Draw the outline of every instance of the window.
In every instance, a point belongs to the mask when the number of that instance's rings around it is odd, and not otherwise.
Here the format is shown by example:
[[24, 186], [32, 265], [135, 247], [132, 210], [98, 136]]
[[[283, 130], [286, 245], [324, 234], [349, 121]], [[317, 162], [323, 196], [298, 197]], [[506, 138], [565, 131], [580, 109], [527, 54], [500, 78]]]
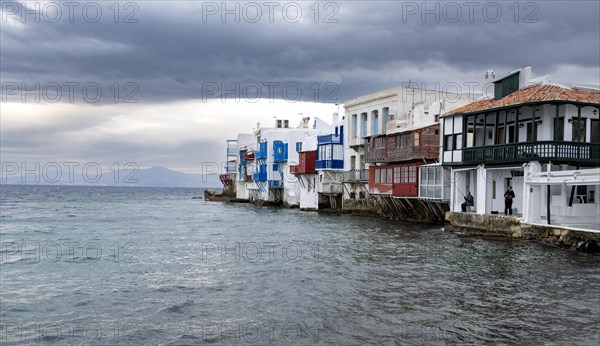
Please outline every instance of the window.
[[385, 132], [387, 129], [387, 123], [388, 123], [390, 119], [389, 118], [389, 107], [384, 107], [383, 110], [383, 131]]
[[596, 144], [600, 143], [600, 120], [596, 119], [591, 119], [590, 123], [591, 131], [591, 135], [590, 142], [592, 143], [596, 143]]
[[455, 137], [455, 150], [459, 150], [462, 149], [462, 134], [456, 134]]
[[356, 156], [351, 156], [350, 159], [350, 168], [351, 170], [355, 170], [356, 168]]
[[[449, 198], [449, 194], [446, 198], [446, 194], [449, 193], [449, 186], [450, 182], [445, 178], [443, 183], [441, 178], [447, 175], [443, 172], [448, 172], [450, 170], [444, 171], [440, 165], [436, 166], [415, 166], [419, 171], [418, 177], [419, 181], [419, 197], [423, 198], [442, 199]], [[443, 186], [447, 186], [448, 188], [443, 189]]]
[[388, 168], [390, 169], [387, 169], [387, 184], [392, 184], [392, 168]]
[[352, 117], [352, 134], [353, 138], [356, 138], [358, 135], [358, 127], [357, 118], [357, 114], [353, 114]]
[[[526, 141], [528, 142], [532, 142], [536, 140], [533, 136], [534, 126], [536, 126], [535, 122], [530, 122], [526, 124]], [[537, 136], [537, 133], [536, 134]]]
[[366, 137], [368, 134], [367, 130], [368, 120], [367, 113], [362, 113], [361, 116], [362, 119], [361, 124], [362, 128], [361, 135], [362, 137]]
[[413, 144], [413, 133], [407, 133], [405, 134], [401, 134], [397, 136], [396, 137], [396, 148], [406, 147], [414, 145]]
[[508, 95], [513, 92], [518, 90], [519, 86], [519, 71], [498, 81], [494, 82], [494, 98], [497, 100], [502, 98]]
[[454, 135], [446, 135], [444, 141], [444, 150], [449, 151], [455, 150], [454, 149]]
[[474, 137], [473, 130], [468, 130], [466, 137], [466, 147], [473, 147], [474, 145]]
[[514, 125], [510, 125], [508, 128], [508, 139], [507, 143], [513, 143], [515, 140], [515, 127]]
[[409, 169], [409, 173], [408, 182], [411, 183], [416, 183], [416, 166], [410, 166]]
[[385, 148], [385, 143], [386, 137], [377, 137], [375, 140], [375, 148]]
[[420, 146], [420, 134], [419, 132], [415, 132], [414, 135], [414, 144], [415, 148], [416, 146]]
[[343, 152], [344, 150], [343, 145], [332, 145], [332, 159], [335, 160], [343, 160]]
[[400, 178], [401, 176], [400, 171], [400, 167], [394, 167], [393, 170], [393, 181], [395, 184], [400, 183]]
[[560, 118], [555, 118], [554, 129], [554, 140], [557, 141], [564, 141], [564, 117], [558, 117]]
[[374, 176], [375, 180], [375, 184], [379, 184], [381, 182], [380, 177], [380, 171], [379, 169], [375, 169], [374, 172], [375, 178]]
[[586, 136], [586, 127], [587, 119], [583, 118], [579, 119], [577, 118], [573, 118], [572, 121], [572, 141], [579, 142], [585, 142]]
[[403, 166], [402, 168], [401, 166], [401, 182], [404, 183], [408, 183], [408, 168], [407, 166]]
[[458, 150], [462, 149], [462, 134], [456, 134], [452, 135], [446, 135], [444, 139], [444, 150], [447, 151]]
[[584, 185], [578, 185], [576, 189], [576, 194], [574, 202], [577, 203], [588, 203], [588, 195], [587, 197], [588, 191], [588, 186]]
[[373, 134], [375, 135], [379, 133], [379, 119], [378, 112], [379, 111], [375, 110], [370, 114], [372, 115], [373, 127]]

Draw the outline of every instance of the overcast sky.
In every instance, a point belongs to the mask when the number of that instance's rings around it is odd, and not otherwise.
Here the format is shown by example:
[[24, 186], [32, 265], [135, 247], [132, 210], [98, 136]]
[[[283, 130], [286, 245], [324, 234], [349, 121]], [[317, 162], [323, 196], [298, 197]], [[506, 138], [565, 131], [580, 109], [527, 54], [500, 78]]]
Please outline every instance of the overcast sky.
[[[1, 115], [1, 153], [3, 162], [98, 162], [102, 164], [136, 162], [140, 167], [163, 166], [187, 172], [200, 172], [203, 162], [223, 162], [225, 139], [234, 138], [237, 132], [250, 132], [259, 120], [263, 125], [272, 123], [274, 116], [299, 121], [298, 113], [330, 120], [338, 102], [412, 81], [433, 89], [455, 84], [485, 83], [484, 72], [492, 68], [498, 76], [524, 65], [532, 65], [534, 76], [550, 75], [554, 81], [600, 84], [600, 6], [598, 1], [580, 1], [492, 2], [436, 2], [364, 1], [228, 2], [225, 9], [222, 2], [130, 1], [114, 6], [114, 2], [27, 2], [27, 10], [18, 3], [2, 0], [0, 48], [2, 90]], [[23, 87], [40, 93], [23, 93]]]

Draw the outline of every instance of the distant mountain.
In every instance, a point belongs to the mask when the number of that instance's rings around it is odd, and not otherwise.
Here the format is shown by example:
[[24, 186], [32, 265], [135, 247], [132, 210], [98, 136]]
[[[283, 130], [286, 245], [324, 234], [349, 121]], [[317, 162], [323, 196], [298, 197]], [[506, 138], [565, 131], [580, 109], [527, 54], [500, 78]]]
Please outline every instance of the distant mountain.
[[1, 183], [6, 184], [51, 185], [79, 185], [102, 186], [131, 186], [154, 187], [185, 187], [218, 188], [222, 187], [218, 174], [203, 175], [201, 174], [188, 174], [176, 171], [163, 167], [151, 167], [153, 168], [133, 170], [135, 169], [114, 171], [112, 170], [97, 174], [96, 169], [91, 169], [85, 174], [81, 171], [75, 170], [70, 178], [67, 167], [62, 172], [57, 170], [45, 172], [36, 175], [28, 172], [23, 178], [20, 174], [10, 175], [2, 171], [2, 178]]

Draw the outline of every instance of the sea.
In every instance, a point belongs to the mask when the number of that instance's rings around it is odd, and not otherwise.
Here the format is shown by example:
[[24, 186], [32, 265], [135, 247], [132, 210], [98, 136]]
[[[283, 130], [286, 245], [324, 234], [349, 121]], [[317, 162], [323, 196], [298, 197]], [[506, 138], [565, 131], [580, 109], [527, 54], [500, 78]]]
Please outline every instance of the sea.
[[123, 187], [1, 185], [0, 194], [0, 344], [5, 345], [347, 345], [445, 345], [449, 344], [600, 345], [600, 256], [524, 241], [501, 238], [486, 238], [446, 232], [440, 225], [428, 225], [349, 215], [328, 215], [291, 209], [203, 201], [201, 189]]

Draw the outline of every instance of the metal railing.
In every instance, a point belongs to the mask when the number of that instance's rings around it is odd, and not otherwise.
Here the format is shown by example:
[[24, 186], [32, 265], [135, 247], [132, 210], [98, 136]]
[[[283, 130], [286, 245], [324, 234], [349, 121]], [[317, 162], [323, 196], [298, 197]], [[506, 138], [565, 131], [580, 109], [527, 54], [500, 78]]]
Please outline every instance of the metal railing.
[[462, 163], [508, 163], [538, 161], [556, 161], [584, 163], [600, 164], [600, 144], [576, 142], [539, 141], [541, 142], [514, 143], [483, 147], [463, 148], [462, 159]]
[[368, 182], [369, 178], [369, 169], [361, 169], [359, 170], [352, 170], [343, 172], [343, 176], [342, 178], [344, 182]]
[[343, 160], [317, 160], [316, 163], [316, 169], [343, 169]]

